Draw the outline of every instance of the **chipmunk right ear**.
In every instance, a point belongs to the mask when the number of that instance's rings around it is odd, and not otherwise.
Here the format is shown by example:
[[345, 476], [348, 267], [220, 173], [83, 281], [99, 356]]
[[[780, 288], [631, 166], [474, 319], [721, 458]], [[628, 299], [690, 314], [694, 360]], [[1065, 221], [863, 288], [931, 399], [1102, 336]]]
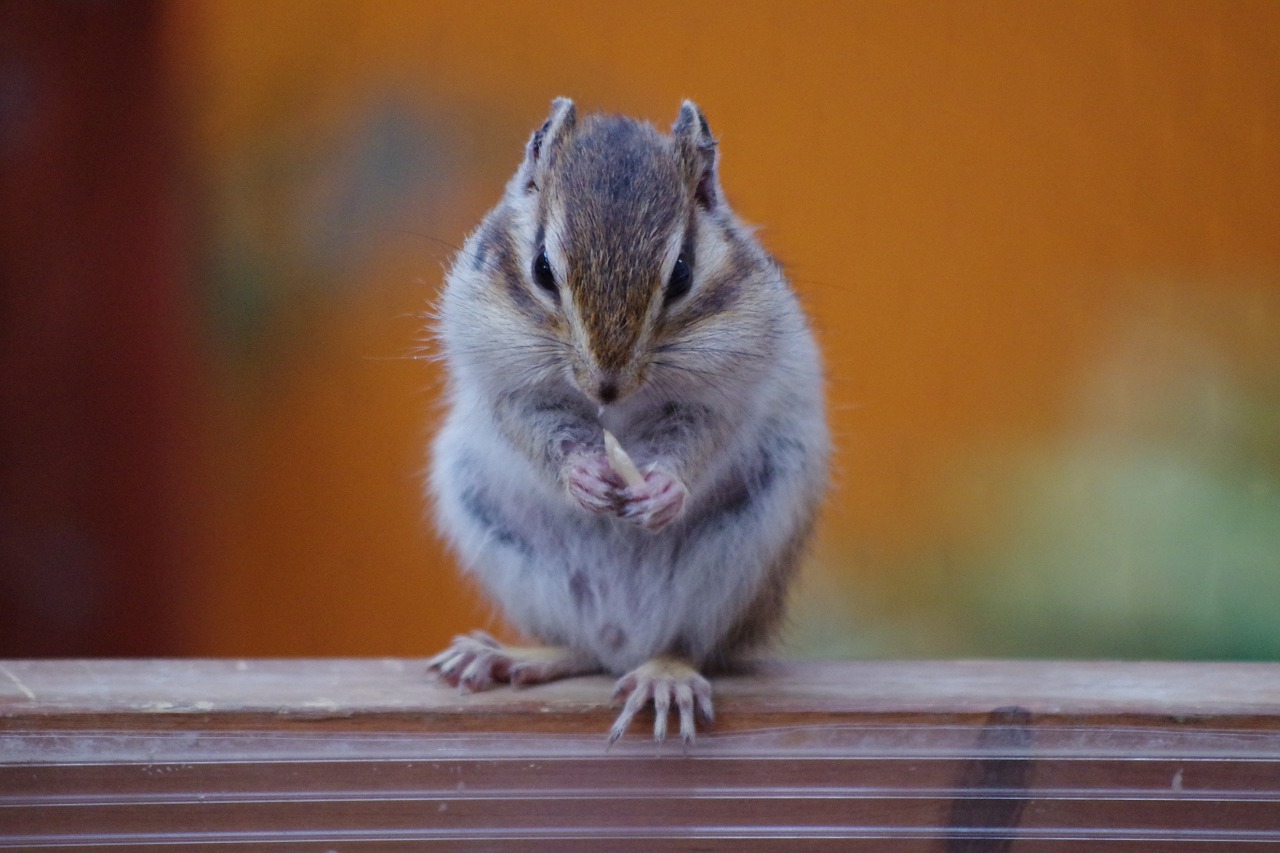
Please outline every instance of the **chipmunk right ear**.
[[684, 167], [686, 178], [692, 186], [696, 201], [707, 210], [715, 210], [721, 197], [718, 175], [718, 158], [717, 143], [701, 110], [692, 100], [685, 100], [672, 129], [678, 156]]
[[553, 163], [559, 148], [576, 123], [576, 109], [571, 99], [560, 97], [553, 100], [551, 112], [541, 128], [534, 132], [526, 146], [525, 158], [521, 168], [521, 181], [526, 192], [533, 192], [540, 188], [543, 183], [541, 179]]

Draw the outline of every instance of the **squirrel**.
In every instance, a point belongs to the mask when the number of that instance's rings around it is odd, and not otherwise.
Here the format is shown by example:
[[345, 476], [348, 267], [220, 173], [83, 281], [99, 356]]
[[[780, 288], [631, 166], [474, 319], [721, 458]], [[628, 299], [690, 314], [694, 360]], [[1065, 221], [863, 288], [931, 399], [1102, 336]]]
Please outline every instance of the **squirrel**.
[[[469, 692], [502, 682], [523, 685], [600, 672], [618, 675], [614, 697], [626, 700], [607, 738], [612, 746], [640, 710], [653, 703], [655, 739], [663, 741], [673, 707], [685, 746], [713, 716], [711, 688], [706, 676], [773, 638], [780, 626], [785, 600], [827, 486], [829, 452], [821, 361], [808, 321], [779, 265], [727, 205], [719, 180], [719, 148], [699, 107], [685, 100], [669, 136], [636, 119], [600, 113], [579, 117], [573, 101], [559, 97], [545, 123], [532, 136], [500, 203], [484, 218], [452, 263], [435, 311], [435, 332], [448, 373], [447, 416], [434, 442], [429, 482], [439, 529], [463, 564], [518, 630], [544, 646], [503, 646], [482, 631], [458, 637], [428, 664], [439, 679]], [[606, 451], [606, 434], [637, 459], [638, 469]]]

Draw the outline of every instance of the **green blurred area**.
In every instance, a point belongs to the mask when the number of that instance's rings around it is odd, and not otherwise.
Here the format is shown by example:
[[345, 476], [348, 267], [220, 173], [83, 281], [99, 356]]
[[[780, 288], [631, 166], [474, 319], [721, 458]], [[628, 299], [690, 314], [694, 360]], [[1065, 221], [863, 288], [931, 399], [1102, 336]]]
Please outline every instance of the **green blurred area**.
[[1040, 443], [1016, 446], [994, 444], [942, 475], [934, 490], [941, 516], [957, 521], [909, 555], [869, 565], [853, 579], [827, 568], [860, 558], [835, 549], [823, 554], [801, 593], [792, 631], [792, 649], [803, 656], [982, 656], [1257, 660], [1280, 658], [1280, 342], [1274, 332], [1280, 297], [1272, 284], [1192, 299], [1190, 287], [1165, 292], [1160, 308], [1133, 313], [1116, 324], [1110, 343], [1080, 377], [1068, 427]]

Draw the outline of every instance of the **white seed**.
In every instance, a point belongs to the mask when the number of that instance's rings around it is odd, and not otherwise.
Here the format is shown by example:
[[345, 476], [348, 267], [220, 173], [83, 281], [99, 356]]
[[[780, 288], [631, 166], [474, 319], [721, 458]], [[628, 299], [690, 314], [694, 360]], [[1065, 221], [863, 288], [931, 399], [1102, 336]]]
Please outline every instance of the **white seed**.
[[641, 485], [645, 482], [644, 477], [626, 452], [622, 448], [615, 437], [606, 428], [603, 432], [606, 453], [610, 463], [615, 471], [630, 488]]

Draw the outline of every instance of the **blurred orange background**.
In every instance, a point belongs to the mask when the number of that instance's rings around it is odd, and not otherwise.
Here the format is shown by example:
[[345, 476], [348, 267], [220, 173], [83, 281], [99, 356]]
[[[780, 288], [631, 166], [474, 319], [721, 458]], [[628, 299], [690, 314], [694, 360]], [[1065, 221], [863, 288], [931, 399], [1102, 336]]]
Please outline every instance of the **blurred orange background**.
[[425, 655], [460, 631], [501, 622], [456, 571], [431, 530], [420, 487], [441, 384], [423, 320], [452, 253], [493, 203], [555, 95], [669, 126], [683, 97], [698, 100], [721, 143], [723, 181], [730, 201], [788, 267], [825, 347], [836, 454], [835, 481], [812, 560], [797, 592], [783, 653], [811, 656], [1029, 655], [1221, 658], [1280, 658], [1280, 7], [1271, 2], [785, 3], [224, 2], [53, 4], [12, 1], [0, 13], [0, 234], [4, 277], [0, 625], [0, 654]]

